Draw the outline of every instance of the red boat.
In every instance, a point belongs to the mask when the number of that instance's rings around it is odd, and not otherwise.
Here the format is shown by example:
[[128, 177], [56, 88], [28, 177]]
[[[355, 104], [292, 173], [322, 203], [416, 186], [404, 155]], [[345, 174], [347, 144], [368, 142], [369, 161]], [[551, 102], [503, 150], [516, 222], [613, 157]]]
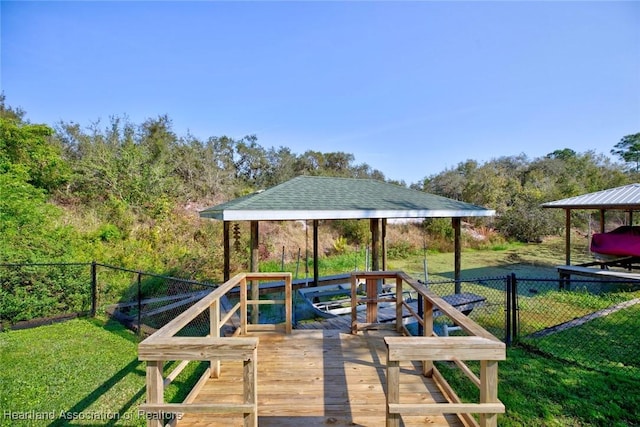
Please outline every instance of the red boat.
[[598, 259], [604, 260], [625, 257], [640, 257], [640, 226], [622, 226], [606, 233], [598, 233], [593, 235], [591, 242], [590, 249], [594, 256]]

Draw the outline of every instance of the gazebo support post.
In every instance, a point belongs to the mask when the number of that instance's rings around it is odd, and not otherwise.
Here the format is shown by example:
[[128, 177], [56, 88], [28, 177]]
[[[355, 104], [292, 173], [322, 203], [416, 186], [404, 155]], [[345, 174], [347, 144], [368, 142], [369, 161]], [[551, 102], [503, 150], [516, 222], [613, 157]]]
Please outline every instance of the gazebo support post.
[[[377, 323], [377, 304], [376, 299], [379, 292], [380, 291], [379, 280], [375, 279], [366, 279], [367, 306], [366, 323]], [[380, 271], [380, 264], [379, 260], [380, 256], [380, 220], [377, 218], [370, 219], [371, 243], [372, 248], [371, 252], [372, 266], [372, 271]]]
[[571, 265], [571, 209], [565, 209], [565, 262], [566, 266]]
[[461, 240], [461, 217], [452, 217], [452, 225], [454, 229], [454, 271], [455, 289], [455, 293], [457, 294], [461, 293], [461, 285], [460, 281], [461, 277], [461, 249], [462, 245]]
[[319, 256], [319, 241], [318, 234], [319, 222], [316, 218], [313, 221], [313, 261], [314, 259], [313, 272], [314, 276], [313, 281], [313, 286], [316, 287], [318, 286], [319, 272], [318, 258]]
[[386, 239], [387, 219], [383, 218], [381, 222], [381, 241], [382, 263], [382, 271], [386, 271], [387, 269], [387, 254]]
[[231, 253], [230, 230], [230, 221], [223, 221], [223, 264], [223, 282], [227, 282], [230, 278], [230, 259]]
[[[259, 221], [251, 221], [251, 248], [250, 271], [255, 272], [259, 271]], [[254, 301], [259, 299], [259, 285], [258, 281], [251, 281], [251, 297]], [[251, 308], [251, 320], [253, 324], [259, 324], [259, 306], [254, 304]]]
[[600, 212], [600, 219], [599, 217], [600, 225], [600, 233], [604, 233], [605, 231], [605, 211], [604, 209], [600, 209], [599, 214]]

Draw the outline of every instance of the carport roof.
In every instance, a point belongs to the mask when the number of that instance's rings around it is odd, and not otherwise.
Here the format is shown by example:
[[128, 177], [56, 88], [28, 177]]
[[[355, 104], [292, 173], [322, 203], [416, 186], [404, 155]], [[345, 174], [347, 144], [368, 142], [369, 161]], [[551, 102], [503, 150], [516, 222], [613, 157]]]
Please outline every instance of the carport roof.
[[582, 195], [550, 202], [542, 204], [542, 207], [549, 208], [580, 209], [586, 209], [629, 210], [640, 209], [640, 184], [636, 183], [623, 186]]
[[455, 217], [472, 217], [495, 216], [495, 211], [486, 208], [377, 180], [310, 176], [300, 176], [273, 187], [208, 208], [200, 212], [201, 217], [230, 221], [245, 220], [287, 220], [332, 219], [403, 218]]

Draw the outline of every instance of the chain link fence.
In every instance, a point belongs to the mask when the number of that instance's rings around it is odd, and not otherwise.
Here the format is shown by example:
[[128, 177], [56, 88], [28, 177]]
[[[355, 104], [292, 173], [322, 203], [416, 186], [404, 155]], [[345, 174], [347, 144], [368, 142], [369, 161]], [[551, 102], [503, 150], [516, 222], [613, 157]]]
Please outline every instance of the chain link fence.
[[566, 360], [596, 369], [621, 368], [634, 371], [636, 377], [640, 375], [640, 283], [621, 280], [589, 280], [571, 279], [567, 282], [563, 280], [541, 280], [528, 278], [515, 280], [514, 293], [517, 299], [518, 342], [527, 347]]
[[[214, 289], [217, 285], [171, 277], [95, 263], [52, 263], [48, 264], [0, 264], [0, 329], [18, 329], [37, 326], [79, 316], [105, 315], [121, 322], [141, 335], [147, 335], [160, 328]], [[204, 335], [208, 329], [209, 319], [202, 316], [193, 321], [183, 332], [189, 335]]]
[[[599, 370], [623, 370], [633, 377], [640, 378], [640, 283], [626, 280], [603, 280], [519, 278], [513, 274], [503, 277], [454, 281], [431, 282], [427, 285], [433, 292], [446, 299], [455, 293], [469, 293], [481, 296], [486, 300], [476, 305], [467, 315], [495, 336], [509, 344], [517, 344], [535, 352], [540, 352], [562, 360]], [[442, 316], [434, 319], [436, 333], [452, 335], [463, 333], [446, 327], [446, 318]]]
[[[460, 294], [472, 297], [473, 303], [457, 307], [491, 333], [508, 344], [516, 343], [561, 359], [596, 367], [611, 366], [640, 372], [640, 286], [639, 282], [619, 281], [518, 278], [513, 274], [509, 276], [455, 281], [429, 282], [427, 286], [437, 295], [454, 302]], [[93, 263], [68, 263], [64, 264], [0, 264], [0, 321], [3, 328], [18, 328], [38, 325], [80, 315], [105, 315], [118, 320], [143, 336], [152, 333], [177, 316], [214, 289], [216, 285]], [[209, 329], [208, 310], [180, 332], [185, 335], [198, 336], [206, 334]], [[460, 334], [444, 315], [434, 318], [435, 331], [440, 334]], [[264, 315], [274, 316], [279, 313], [261, 313], [261, 321]]]
[[[510, 339], [506, 325], [506, 302], [507, 298], [506, 277], [495, 277], [491, 278], [467, 279], [459, 281], [447, 281], [429, 282], [427, 286], [431, 291], [447, 300], [451, 300], [451, 295], [462, 294], [476, 296], [472, 301], [478, 301], [471, 306], [457, 307], [475, 321], [501, 340], [506, 341]], [[434, 319], [434, 326], [436, 334], [443, 335], [444, 330], [448, 335], [451, 325], [447, 325], [447, 316], [439, 316]]]
[[[144, 336], [150, 335], [190, 307], [196, 302], [217, 287], [213, 284], [194, 281], [105, 265], [98, 264], [97, 277], [98, 300], [97, 311], [117, 320]], [[208, 310], [202, 315], [198, 317], [182, 330], [181, 334], [191, 336], [205, 336], [209, 330]]]

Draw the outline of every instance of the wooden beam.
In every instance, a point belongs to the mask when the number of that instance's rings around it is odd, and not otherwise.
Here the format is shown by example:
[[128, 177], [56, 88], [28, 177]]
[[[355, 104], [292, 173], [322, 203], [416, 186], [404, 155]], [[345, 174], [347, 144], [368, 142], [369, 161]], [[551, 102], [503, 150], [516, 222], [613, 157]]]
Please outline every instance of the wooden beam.
[[244, 427], [258, 427], [257, 394], [257, 348], [254, 348], [252, 357], [250, 359], [243, 362], [243, 399], [245, 404], [250, 405], [254, 408], [254, 411], [250, 413], [245, 413], [244, 420]]
[[[420, 416], [437, 415], [451, 413], [475, 413], [484, 414], [491, 413], [494, 417], [499, 413], [505, 413], [505, 406], [501, 403], [482, 404], [474, 403], [419, 403], [417, 404], [389, 404], [389, 411], [393, 414], [402, 414], [410, 416]], [[481, 421], [480, 425], [483, 425]]]
[[191, 413], [195, 414], [210, 413], [230, 414], [243, 413], [252, 413], [256, 412], [255, 405], [250, 404], [226, 403], [219, 404], [207, 403], [194, 403], [190, 404], [172, 403], [166, 403], [161, 405], [149, 404], [144, 404], [140, 405], [140, 409], [147, 413]]
[[426, 360], [444, 361], [465, 360], [506, 360], [506, 348], [503, 342], [475, 336], [465, 336], [463, 337], [385, 337], [384, 339], [389, 349], [388, 354], [389, 360], [405, 361]]
[[[376, 300], [379, 292], [378, 285], [381, 279], [366, 279], [366, 294], [367, 298], [366, 307], [366, 322], [372, 324], [377, 322], [378, 312], [378, 304]], [[380, 220], [377, 218], [370, 219], [371, 242], [372, 250], [371, 249], [372, 267], [372, 271], [380, 271], [380, 265], [379, 261], [380, 257]]]
[[382, 269], [383, 271], [387, 269], [387, 252], [386, 239], [387, 223], [387, 219], [383, 218], [381, 222], [382, 227], [381, 234], [381, 241], [382, 263]]
[[565, 265], [571, 265], [571, 209], [565, 209]]
[[[152, 360], [147, 362], [146, 371], [147, 404], [164, 405], [164, 392], [163, 369], [163, 361]], [[163, 423], [161, 418], [153, 419], [151, 417], [147, 419], [147, 427], [162, 427]]]
[[318, 262], [319, 256], [319, 246], [318, 229], [319, 221], [314, 219], [313, 222], [313, 260], [314, 266], [313, 264], [314, 273], [313, 286], [316, 287], [318, 286], [319, 272], [319, 266]]
[[[216, 298], [212, 303], [209, 309], [210, 329], [209, 336], [216, 338], [220, 338], [220, 300]], [[220, 372], [220, 359], [210, 359], [210, 374], [211, 378], [219, 378]]]
[[258, 344], [258, 338], [254, 337], [226, 338], [202, 337], [173, 337], [158, 339], [150, 344], [141, 343], [138, 347], [138, 360], [148, 361], [147, 378], [149, 378], [149, 365], [159, 360], [209, 360], [213, 359], [220, 360], [247, 360], [252, 357]]
[[386, 427], [399, 427], [401, 418], [399, 413], [390, 409], [395, 405], [400, 404], [400, 363], [397, 361], [388, 360], [391, 358], [387, 357], [387, 394], [386, 417]]
[[[259, 272], [259, 221], [251, 221], [251, 259], [250, 272]], [[250, 284], [251, 290], [251, 299], [255, 300], [259, 300], [259, 282], [256, 280], [252, 280]], [[259, 323], [259, 306], [252, 306], [251, 311], [251, 321], [254, 325]]]
[[380, 220], [377, 218], [370, 219], [371, 243], [372, 247], [371, 251], [372, 265], [372, 271], [380, 271], [380, 264], [379, 260], [380, 256], [380, 225], [379, 227]]
[[223, 248], [224, 256], [223, 275], [223, 281], [225, 282], [229, 280], [230, 276], [230, 263], [231, 251], [230, 228], [230, 221], [223, 221]]
[[[502, 405], [498, 399], [498, 363], [495, 361], [481, 360], [480, 364], [480, 404], [485, 405], [498, 404]], [[497, 413], [480, 413], [480, 425], [483, 427], [497, 427]], [[499, 412], [504, 412], [504, 408], [503, 410]]]

